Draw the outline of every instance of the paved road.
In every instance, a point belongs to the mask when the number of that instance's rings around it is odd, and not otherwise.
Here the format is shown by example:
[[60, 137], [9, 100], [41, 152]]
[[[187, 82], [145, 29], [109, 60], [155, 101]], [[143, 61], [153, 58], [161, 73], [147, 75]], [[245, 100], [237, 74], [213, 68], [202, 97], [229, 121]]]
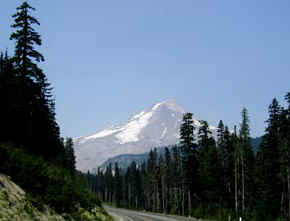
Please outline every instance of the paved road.
[[150, 213], [144, 212], [140, 212], [129, 210], [113, 208], [111, 207], [105, 206], [105, 208], [108, 212], [114, 219], [116, 221], [197, 221], [197, 219], [191, 218], [182, 217], [178, 216], [171, 216], [162, 214]]

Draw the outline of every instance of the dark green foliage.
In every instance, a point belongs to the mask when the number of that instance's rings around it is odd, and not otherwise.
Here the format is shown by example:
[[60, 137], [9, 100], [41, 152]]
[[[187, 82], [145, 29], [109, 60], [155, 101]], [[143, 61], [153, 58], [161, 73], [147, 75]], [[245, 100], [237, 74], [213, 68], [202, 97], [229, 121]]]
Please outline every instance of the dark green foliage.
[[[216, 146], [215, 141], [211, 136], [211, 132], [209, 129], [208, 123], [205, 121], [201, 121], [201, 126], [198, 133], [199, 141], [198, 139], [199, 147], [199, 176], [201, 185], [200, 186], [200, 200], [202, 212], [203, 216], [210, 210], [218, 208], [220, 198], [219, 194], [221, 190], [221, 181], [222, 175], [221, 166], [221, 162], [218, 157], [218, 154]], [[212, 202], [209, 206], [208, 202]]]
[[16, 30], [11, 35], [10, 39], [15, 40], [15, 53], [13, 57], [10, 57], [6, 54], [0, 53], [0, 129], [0, 172], [9, 175], [15, 183], [19, 185], [29, 194], [29, 200], [39, 209], [43, 208], [43, 204], [47, 204], [60, 213], [64, 212], [69, 213], [77, 211], [79, 206], [85, 209], [90, 209], [96, 206], [101, 206], [100, 201], [88, 190], [83, 177], [76, 173], [75, 166], [75, 159], [72, 139], [69, 138], [64, 142], [60, 135], [58, 125], [55, 118], [55, 104], [51, 94], [51, 88], [43, 71], [39, 68], [37, 63], [44, 60], [43, 56], [35, 49], [35, 46], [40, 46], [41, 42], [40, 35], [34, 30], [33, 26], [40, 24], [30, 13], [35, 10], [25, 2], [17, 9], [17, 13], [13, 16], [15, 23], [11, 26]]
[[[97, 174], [81, 174], [76, 172], [72, 138], [64, 140], [60, 137], [58, 124], [55, 119], [55, 104], [51, 94], [51, 88], [43, 71], [38, 66], [38, 62], [44, 61], [44, 57], [34, 48], [41, 45], [41, 38], [33, 27], [40, 24], [30, 13], [35, 10], [25, 1], [13, 17], [15, 21], [12, 27], [16, 31], [9, 37], [16, 42], [14, 56], [10, 57], [0, 52], [0, 172], [7, 174], [29, 194], [29, 199], [40, 210], [44, 202], [60, 213], [76, 211], [78, 206], [88, 209], [102, 205], [95, 195], [103, 200], [122, 207], [169, 213], [224, 220], [232, 220], [241, 217], [245, 220], [290, 220], [290, 91], [285, 97], [288, 106], [282, 107], [275, 98], [269, 107], [269, 116], [265, 133], [260, 141], [250, 139], [249, 115], [246, 108], [242, 110], [242, 119], [239, 132], [230, 133], [228, 128], [221, 120], [218, 125], [217, 142], [213, 139], [207, 122], [202, 120], [196, 141], [195, 130], [191, 113], [186, 113], [183, 118], [180, 130], [180, 144], [167, 149], [160, 155], [155, 148], [142, 164], [133, 162], [126, 170], [120, 169], [118, 164], [108, 164], [104, 171], [98, 170]], [[90, 191], [85, 187], [89, 186]]]
[[192, 198], [193, 194], [199, 191], [198, 187], [200, 186], [198, 175], [199, 162], [198, 159], [198, 147], [195, 141], [195, 135], [194, 133], [195, 129], [192, 118], [193, 114], [191, 113], [184, 113], [182, 121], [180, 128], [180, 143], [181, 157], [182, 187], [182, 213], [183, 215], [187, 214], [191, 214], [192, 203]]
[[19, 185], [31, 195], [35, 202], [44, 203], [55, 209], [55, 211], [60, 213], [67, 212], [73, 212], [77, 207], [79, 205], [84, 208], [88, 208], [89, 209], [95, 207], [96, 205], [101, 206], [101, 204], [99, 200], [89, 192], [89, 190], [83, 187], [82, 178], [79, 176], [72, 176], [68, 170], [46, 162], [40, 157], [33, 156], [26, 153], [20, 148], [16, 148], [15, 146], [2, 144], [0, 147], [0, 171], [11, 176], [12, 180]]
[[[158, 155], [156, 149], [150, 151], [148, 159], [139, 167], [134, 163], [125, 170], [112, 176], [113, 172], [98, 172], [94, 180], [102, 185], [96, 191], [106, 201], [104, 190], [110, 191], [111, 181], [116, 185], [121, 181], [120, 189], [113, 188], [113, 195], [122, 192], [120, 207], [136, 209], [144, 209], [150, 211], [193, 216], [200, 218], [206, 218], [218, 220], [238, 220], [240, 216], [245, 220], [262, 220], [289, 219], [290, 197], [289, 199], [290, 180], [290, 92], [285, 98], [288, 103], [288, 108], [282, 108], [275, 99], [270, 106], [268, 124], [257, 153], [255, 156], [251, 143], [248, 111], [244, 108], [241, 113], [242, 119], [238, 134], [235, 126], [234, 133], [230, 132], [229, 128], [220, 121], [218, 126], [216, 142], [212, 137], [206, 121], [202, 121], [198, 133], [198, 140], [195, 142], [192, 114], [185, 114], [181, 128], [181, 140], [180, 145], [165, 149], [164, 154]], [[118, 205], [117, 200], [113, 198], [109, 202]]]
[[215, 145], [215, 141], [212, 137], [211, 134], [213, 133], [209, 130], [209, 126], [207, 122], [202, 120], [200, 123], [201, 123], [201, 125], [198, 132], [198, 143], [200, 147], [210, 146], [214, 146]]
[[252, 194], [254, 193], [254, 176], [254, 154], [250, 142], [250, 135], [249, 120], [247, 108], [243, 108], [241, 115], [242, 115], [242, 122], [240, 126], [240, 130], [237, 144], [235, 150], [235, 161], [237, 162], [236, 167], [237, 168], [235, 172], [237, 176], [237, 186], [238, 190], [236, 199], [238, 203], [237, 210], [238, 215], [244, 218], [247, 216], [246, 212], [246, 208], [250, 210], [253, 206], [253, 198]]
[[75, 158], [73, 146], [73, 142], [72, 138], [67, 138], [64, 143], [64, 147], [63, 160], [65, 162], [62, 162], [63, 167], [69, 170], [71, 174], [75, 174], [74, 173], [76, 169], [75, 164]]
[[114, 184], [113, 188], [114, 188], [113, 194], [114, 192], [114, 196], [113, 198], [116, 203], [116, 207], [120, 207], [121, 205], [122, 194], [121, 190], [123, 189], [122, 184], [121, 176], [120, 171], [120, 170], [117, 163], [116, 162], [114, 169], [115, 173], [113, 186]]
[[285, 217], [289, 220], [290, 218], [290, 199], [289, 195], [290, 189], [290, 160], [289, 156], [290, 150], [290, 124], [289, 93], [287, 93], [284, 99], [288, 102], [288, 107], [284, 108], [279, 105], [278, 101], [274, 98], [269, 107], [269, 117], [267, 121], [266, 133], [263, 137], [257, 154], [256, 167], [256, 171], [257, 175], [256, 182], [258, 185], [258, 192], [257, 196], [258, 200], [258, 206], [257, 215], [262, 218], [271, 219], [278, 216]]
[[17, 8], [17, 13], [13, 16], [16, 22], [11, 26], [17, 30], [11, 34], [11, 39], [16, 41], [15, 55], [11, 58], [2, 54], [0, 57], [0, 93], [1, 103], [0, 114], [1, 127], [0, 142], [12, 142], [22, 146], [32, 154], [39, 155], [46, 159], [55, 160], [64, 147], [60, 137], [58, 124], [55, 119], [54, 101], [51, 97], [51, 89], [45, 75], [35, 62], [44, 61], [43, 56], [33, 47], [41, 45], [40, 35], [35, 32], [33, 25], [39, 25], [38, 21], [30, 15], [31, 10], [35, 10], [25, 2], [21, 6]]
[[234, 187], [235, 189], [234, 182], [234, 145], [235, 135], [231, 135], [227, 126], [225, 126], [223, 130], [221, 130], [222, 136], [221, 134], [222, 139], [218, 138], [218, 148], [219, 160], [221, 164], [221, 187], [222, 199], [222, 203], [223, 207], [230, 209], [234, 209]]
[[251, 145], [253, 148], [254, 153], [257, 153], [259, 149], [260, 143], [261, 145], [262, 137], [257, 137], [255, 138], [251, 138]]
[[31, 68], [31, 58], [38, 62], [44, 60], [43, 56], [33, 48], [34, 44], [41, 46], [41, 42], [40, 35], [33, 29], [31, 25], [35, 24], [40, 25], [37, 19], [36, 19], [30, 15], [30, 10], [36, 10], [27, 3], [27, 2], [23, 2], [21, 6], [17, 7], [17, 13], [12, 16], [15, 18], [15, 23], [11, 27], [15, 28], [18, 30], [11, 35], [10, 39], [15, 39], [17, 42], [15, 51], [15, 55], [18, 64], [24, 68], [29, 71], [29, 68]]
[[267, 120], [268, 126], [266, 129], [266, 133], [263, 138], [259, 153], [262, 166], [262, 171], [258, 172], [263, 174], [263, 183], [264, 187], [261, 192], [264, 208], [267, 211], [264, 213], [265, 217], [270, 216], [277, 216], [279, 212], [280, 202], [280, 194], [277, 190], [282, 188], [281, 184], [281, 180], [279, 176], [280, 167], [279, 156], [279, 148], [278, 144], [279, 136], [279, 121], [281, 110], [282, 109], [275, 98], [272, 103], [269, 107], [269, 119]]

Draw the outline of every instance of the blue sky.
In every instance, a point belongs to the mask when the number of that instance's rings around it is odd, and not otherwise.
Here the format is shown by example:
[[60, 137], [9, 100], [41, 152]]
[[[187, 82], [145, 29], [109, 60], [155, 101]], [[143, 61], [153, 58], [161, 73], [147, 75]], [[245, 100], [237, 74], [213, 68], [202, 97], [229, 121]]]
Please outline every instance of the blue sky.
[[[274, 96], [281, 101], [286, 92], [290, 90], [290, 12], [290, 0], [240, 0], [222, 0], [218, 1], [202, 0], [184, 0], [180, 1], [168, 0], [151, 0], [141, 1], [137, 0], [75, 1], [49, 1], [31, 0], [28, 2], [38, 10], [33, 14], [39, 19], [41, 26], [37, 28], [43, 39], [43, 46], [39, 49], [47, 60], [41, 65], [53, 86], [56, 100], [57, 119], [61, 127], [62, 135], [75, 137], [90, 134], [104, 127], [110, 122], [115, 124], [124, 122], [134, 113], [166, 99], [173, 99], [187, 110], [194, 113], [198, 118], [206, 120], [212, 125], [216, 125], [221, 118], [230, 127], [240, 123], [240, 112], [243, 107], [247, 107], [250, 115], [252, 136], [258, 136], [263, 133], [267, 116], [267, 108]], [[14, 0], [1, 1], [0, 14], [0, 26], [1, 30], [0, 49], [13, 51], [13, 42], [9, 41], [10, 27], [13, 21], [11, 16], [22, 1]]]

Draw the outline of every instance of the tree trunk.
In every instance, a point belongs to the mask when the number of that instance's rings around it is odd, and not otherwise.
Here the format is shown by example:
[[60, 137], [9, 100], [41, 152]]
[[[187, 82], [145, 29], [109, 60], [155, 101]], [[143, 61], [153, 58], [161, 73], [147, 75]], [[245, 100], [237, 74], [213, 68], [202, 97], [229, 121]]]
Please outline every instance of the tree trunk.
[[128, 188], [128, 198], [129, 208], [131, 208], [131, 186], [129, 183]]
[[182, 185], [182, 191], [181, 189], [182, 193], [182, 214], [184, 217], [185, 213], [185, 196], [184, 183]]
[[245, 181], [244, 166], [244, 158], [243, 153], [241, 157], [242, 157], [242, 217], [244, 216], [245, 204]]
[[165, 195], [166, 191], [164, 180], [164, 177], [162, 177], [162, 212], [165, 212], [165, 203], [166, 193]]
[[192, 206], [191, 205], [191, 195], [190, 188], [188, 188], [188, 209], [189, 215], [190, 217], [192, 213], [191, 210]]
[[238, 160], [236, 157], [235, 162], [235, 208], [236, 216], [238, 216], [238, 193], [237, 195], [238, 191], [237, 189], [238, 185], [237, 183], [238, 181], [238, 173], [237, 168]]
[[289, 221], [290, 219], [290, 184], [289, 180], [290, 182], [289, 171], [289, 167], [287, 167], [287, 184], [288, 198], [288, 214], [287, 212], [288, 217], [287, 217]]

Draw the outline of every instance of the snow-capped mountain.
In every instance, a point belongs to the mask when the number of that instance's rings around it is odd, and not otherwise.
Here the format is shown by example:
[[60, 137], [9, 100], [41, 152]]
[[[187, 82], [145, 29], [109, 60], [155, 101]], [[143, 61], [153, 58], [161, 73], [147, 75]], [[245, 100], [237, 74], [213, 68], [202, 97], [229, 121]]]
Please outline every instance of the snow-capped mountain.
[[[169, 100], [155, 104], [147, 110], [142, 111], [132, 116], [127, 123], [121, 125], [108, 127], [92, 135], [81, 137], [74, 139], [74, 146], [76, 158], [76, 163], [77, 169], [85, 172], [88, 170], [92, 171], [94, 170], [108, 159], [123, 154], [139, 154], [147, 152], [156, 147], [178, 144], [179, 134], [179, 130], [183, 114], [185, 113], [185, 110], [173, 101]], [[200, 126], [199, 120], [194, 117], [193, 120], [196, 127]], [[210, 127], [211, 130], [215, 133], [215, 127]]]

